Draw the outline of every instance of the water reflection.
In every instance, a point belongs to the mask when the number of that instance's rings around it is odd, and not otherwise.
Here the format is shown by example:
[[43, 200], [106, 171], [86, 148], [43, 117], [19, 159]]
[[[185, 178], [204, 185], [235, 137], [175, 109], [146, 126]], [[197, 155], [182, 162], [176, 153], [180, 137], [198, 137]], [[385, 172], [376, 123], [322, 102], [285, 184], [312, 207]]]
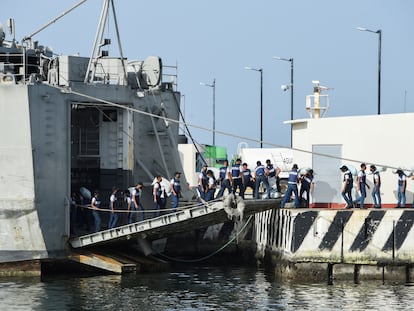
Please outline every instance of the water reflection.
[[384, 284], [379, 281], [362, 282], [358, 285], [351, 282], [336, 282], [333, 286], [324, 283], [312, 284], [296, 284], [292, 282], [279, 282], [273, 279], [272, 275], [256, 268], [225, 266], [227, 267], [181, 267], [169, 272], [120, 276], [99, 276], [86, 278], [72, 277], [50, 277], [42, 281], [37, 278], [0, 279], [0, 310], [392, 310], [410, 310], [411, 298], [414, 294], [413, 284]]

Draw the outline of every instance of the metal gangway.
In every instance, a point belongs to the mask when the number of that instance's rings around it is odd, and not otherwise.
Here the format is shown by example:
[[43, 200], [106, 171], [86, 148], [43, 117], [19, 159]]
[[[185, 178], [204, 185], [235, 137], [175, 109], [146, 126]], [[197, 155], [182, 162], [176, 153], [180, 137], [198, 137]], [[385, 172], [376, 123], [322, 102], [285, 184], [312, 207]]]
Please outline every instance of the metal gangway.
[[204, 228], [208, 226], [224, 222], [230, 219], [234, 220], [239, 217], [243, 219], [255, 213], [275, 208], [280, 208], [281, 199], [251, 200], [243, 200], [237, 196], [238, 200], [228, 197], [214, 203], [206, 202], [200, 203], [200, 205], [190, 208], [186, 208], [180, 209], [175, 212], [150, 219], [145, 220], [77, 237], [72, 238], [68, 241], [72, 247], [77, 249], [95, 245], [139, 238], [149, 239], [176, 233], [188, 231], [199, 228]]

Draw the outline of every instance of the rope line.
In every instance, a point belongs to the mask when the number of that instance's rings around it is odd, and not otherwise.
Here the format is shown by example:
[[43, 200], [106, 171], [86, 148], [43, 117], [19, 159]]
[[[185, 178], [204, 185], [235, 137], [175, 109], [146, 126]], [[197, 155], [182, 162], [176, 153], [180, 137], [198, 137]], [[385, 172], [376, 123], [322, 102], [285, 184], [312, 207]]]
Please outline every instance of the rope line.
[[373, 164], [380, 167], [386, 167], [392, 169], [398, 169], [399, 167], [392, 165], [384, 164], [380, 163], [376, 163], [369, 161], [358, 159], [345, 158], [340, 156], [335, 156], [330, 154], [326, 154], [312, 151], [299, 148], [295, 148], [278, 144], [271, 142], [266, 141], [262, 141], [248, 137], [235, 134], [219, 130], [215, 130], [198, 125], [178, 120], [173, 119], [163, 116], [158, 115], [131, 107], [95, 97], [86, 94], [71, 90], [71, 87], [62, 87], [54, 85], [49, 85], [52, 87], [57, 89], [62, 92], [67, 93], [71, 93], [78, 96], [83, 97], [96, 102], [100, 102], [102, 104], [92, 103], [82, 103], [82, 105], [89, 106], [96, 106], [98, 105], [103, 106], [114, 107], [130, 111], [144, 115], [164, 120], [166, 122], [170, 122], [179, 124], [209, 132], [213, 132], [221, 135], [239, 139], [245, 141], [253, 142], [258, 143], [262, 143], [273, 147], [280, 148], [284, 148], [299, 152], [321, 156], [356, 163], [368, 163]]
[[[185, 207], [169, 208], [155, 209], [147, 210], [149, 209], [141, 210], [133, 210], [119, 209], [115, 209], [114, 212], [125, 213], [150, 213], [164, 211], [180, 211], [190, 209], [198, 206], [201, 204], [207, 207], [209, 207], [210, 202], [211, 203], [215, 203], [221, 201], [221, 197], [216, 199], [212, 200], [205, 203], [203, 202], [199, 202], [189, 205], [183, 206]], [[94, 208], [90, 206], [92, 205], [87, 205], [75, 204], [74, 206], [92, 210], [95, 210], [103, 212], [112, 212], [108, 205], [108, 208]]]

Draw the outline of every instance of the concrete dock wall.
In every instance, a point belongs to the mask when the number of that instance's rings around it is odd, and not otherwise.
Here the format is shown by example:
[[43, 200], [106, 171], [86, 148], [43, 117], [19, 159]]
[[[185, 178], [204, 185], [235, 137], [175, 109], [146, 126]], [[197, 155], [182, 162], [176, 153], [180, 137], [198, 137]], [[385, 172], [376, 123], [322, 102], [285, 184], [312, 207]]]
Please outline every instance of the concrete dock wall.
[[411, 268], [414, 263], [414, 209], [382, 209], [352, 210], [310, 209], [273, 209], [255, 215], [254, 237], [257, 247], [256, 257], [263, 259], [267, 256], [278, 269], [280, 273], [293, 276], [306, 274], [305, 270], [312, 276], [318, 275], [330, 278], [335, 274], [339, 276], [351, 276], [355, 278], [384, 278], [384, 273], [392, 270], [395, 277], [408, 279], [412, 275]]

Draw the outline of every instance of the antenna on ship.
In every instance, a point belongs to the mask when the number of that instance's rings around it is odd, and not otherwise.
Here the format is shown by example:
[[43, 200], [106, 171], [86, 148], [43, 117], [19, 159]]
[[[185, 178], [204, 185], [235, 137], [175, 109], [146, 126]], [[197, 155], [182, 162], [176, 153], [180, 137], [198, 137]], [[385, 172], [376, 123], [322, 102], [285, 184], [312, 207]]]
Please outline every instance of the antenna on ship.
[[15, 23], [14, 19], [10, 18], [7, 23], [9, 29], [10, 35], [11, 35], [13, 39], [13, 43], [15, 43]]
[[314, 95], [306, 95], [306, 108], [311, 118], [317, 118], [324, 117], [329, 109], [329, 95], [325, 94], [321, 94], [321, 92], [333, 89], [329, 87], [321, 86], [317, 80], [313, 80], [312, 82], [314, 86]]
[[[45, 29], [46, 28], [72, 11], [82, 4], [88, 0], [81, 0], [81, 1], [74, 5], [70, 8], [62, 13], [57, 17], [53, 19], [49, 22], [34, 32], [26, 36], [22, 39], [22, 42], [26, 42], [26, 41], [30, 42], [31, 41], [33, 36], [34, 36]], [[13, 23], [13, 27], [14, 29], [14, 25]]]
[[113, 0], [104, 0], [103, 3], [101, 14], [92, 52], [88, 65], [86, 75], [84, 81], [86, 83], [94, 81], [96, 68], [99, 58], [103, 57], [108, 55], [107, 51], [101, 51], [102, 47], [110, 44], [111, 43], [110, 39], [104, 39], [103, 37], [104, 31], [108, 17], [109, 5], [111, 4], [116, 33], [121, 61], [123, 69], [124, 77], [125, 81], [127, 81], [127, 75], [121, 44], [118, 26], [115, 9], [114, 2]]

